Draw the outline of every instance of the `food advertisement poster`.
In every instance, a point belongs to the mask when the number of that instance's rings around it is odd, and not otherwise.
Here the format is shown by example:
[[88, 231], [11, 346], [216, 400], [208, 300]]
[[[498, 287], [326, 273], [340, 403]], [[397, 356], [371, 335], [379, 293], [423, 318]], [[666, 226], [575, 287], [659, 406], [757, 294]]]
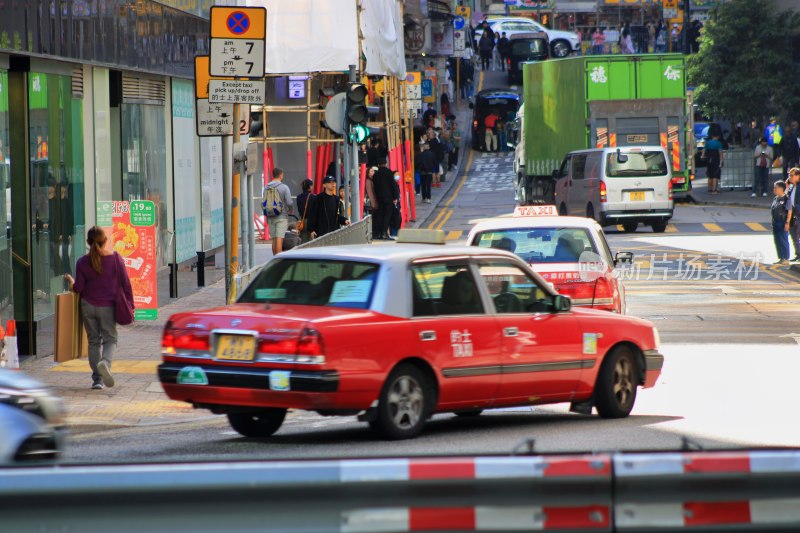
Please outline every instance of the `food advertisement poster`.
[[122, 201], [97, 202], [97, 225], [103, 228], [108, 238], [107, 248], [120, 254], [124, 260], [133, 290], [136, 320], [153, 320], [157, 319], [158, 302], [157, 295], [156, 216], [155, 204], [151, 201], [138, 200], [130, 202]]

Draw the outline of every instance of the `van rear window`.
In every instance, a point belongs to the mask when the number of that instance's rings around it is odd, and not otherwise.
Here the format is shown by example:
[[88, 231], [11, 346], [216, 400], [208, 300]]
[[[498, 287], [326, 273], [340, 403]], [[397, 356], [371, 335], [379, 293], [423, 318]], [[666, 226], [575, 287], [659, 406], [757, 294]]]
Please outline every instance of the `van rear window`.
[[[621, 158], [620, 158], [616, 152], [607, 154], [606, 176], [611, 177], [631, 177], [654, 176], [666, 176], [668, 172], [667, 162], [663, 152], [659, 151], [638, 151], [634, 152], [620, 152]], [[627, 159], [622, 161], [620, 159]]]

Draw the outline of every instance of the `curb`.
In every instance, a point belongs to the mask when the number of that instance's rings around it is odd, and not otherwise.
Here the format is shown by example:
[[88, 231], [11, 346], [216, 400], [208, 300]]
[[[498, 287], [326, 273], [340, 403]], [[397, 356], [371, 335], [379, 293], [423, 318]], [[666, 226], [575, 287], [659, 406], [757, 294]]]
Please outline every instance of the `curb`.
[[724, 207], [734, 207], [756, 209], [761, 209], [768, 210], [771, 208], [768, 206], [764, 206], [749, 204], [741, 202], [735, 202], [725, 201], [717, 202], [705, 200], [699, 200], [694, 196], [690, 192], [687, 196], [689, 203], [700, 205], [710, 205]]

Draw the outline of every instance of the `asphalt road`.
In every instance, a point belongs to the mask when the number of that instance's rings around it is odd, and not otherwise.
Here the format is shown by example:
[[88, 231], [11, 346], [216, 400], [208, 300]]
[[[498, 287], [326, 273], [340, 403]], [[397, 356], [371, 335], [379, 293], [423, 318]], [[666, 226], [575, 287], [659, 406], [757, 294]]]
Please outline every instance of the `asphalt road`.
[[[800, 445], [800, 429], [786, 409], [795, 401], [795, 377], [800, 369], [800, 280], [783, 267], [770, 266], [777, 260], [768, 228], [769, 215], [766, 210], [679, 205], [667, 233], [655, 234], [647, 227], [629, 235], [613, 227], [605, 228], [613, 251], [634, 251], [637, 262], [625, 277], [629, 314], [652, 320], [660, 329], [666, 361], [661, 378], [654, 389], [640, 390], [632, 416], [618, 421], [568, 413], [566, 405], [488, 411], [472, 420], [446, 415], [435, 416], [422, 436], [412, 441], [388, 442], [377, 439], [365, 425], [352, 418], [325, 418], [311, 413], [293, 412], [272, 440], [244, 439], [228, 427], [225, 417], [215, 417], [193, 423], [100, 431], [71, 437], [66, 460], [79, 462], [158, 461], [248, 458], [312, 458], [509, 453], [532, 440], [537, 451], [573, 451], [679, 449], [685, 437], [706, 448]], [[451, 241], [463, 239], [474, 221], [487, 216], [508, 216], [514, 205], [510, 154], [471, 154], [454, 188], [422, 226], [445, 229]], [[483, 86], [500, 85], [499, 74], [490, 73], [493, 82]]]

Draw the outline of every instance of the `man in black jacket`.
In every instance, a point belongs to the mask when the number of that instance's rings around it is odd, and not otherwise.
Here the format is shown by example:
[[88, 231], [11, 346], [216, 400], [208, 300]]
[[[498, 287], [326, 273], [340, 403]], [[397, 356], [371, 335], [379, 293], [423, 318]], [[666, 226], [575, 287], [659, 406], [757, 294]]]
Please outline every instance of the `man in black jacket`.
[[350, 221], [345, 217], [338, 197], [336, 194], [336, 179], [332, 176], [326, 176], [323, 180], [323, 189], [322, 193], [316, 196], [310, 209], [308, 220], [308, 225], [310, 234], [313, 239], [334, 231], [345, 225], [349, 225]]
[[438, 168], [438, 164], [436, 157], [430, 149], [429, 144], [422, 144], [420, 153], [417, 157], [415, 163], [420, 176], [421, 191], [423, 203], [431, 203], [431, 186], [433, 174]]
[[399, 199], [399, 195], [396, 198], [393, 185], [394, 181], [393, 172], [386, 166], [387, 162], [385, 156], [378, 159], [378, 169], [373, 177], [375, 195], [379, 204], [376, 220], [372, 222], [377, 225], [375, 232], [382, 239], [391, 239], [388, 232], [394, 204]]

